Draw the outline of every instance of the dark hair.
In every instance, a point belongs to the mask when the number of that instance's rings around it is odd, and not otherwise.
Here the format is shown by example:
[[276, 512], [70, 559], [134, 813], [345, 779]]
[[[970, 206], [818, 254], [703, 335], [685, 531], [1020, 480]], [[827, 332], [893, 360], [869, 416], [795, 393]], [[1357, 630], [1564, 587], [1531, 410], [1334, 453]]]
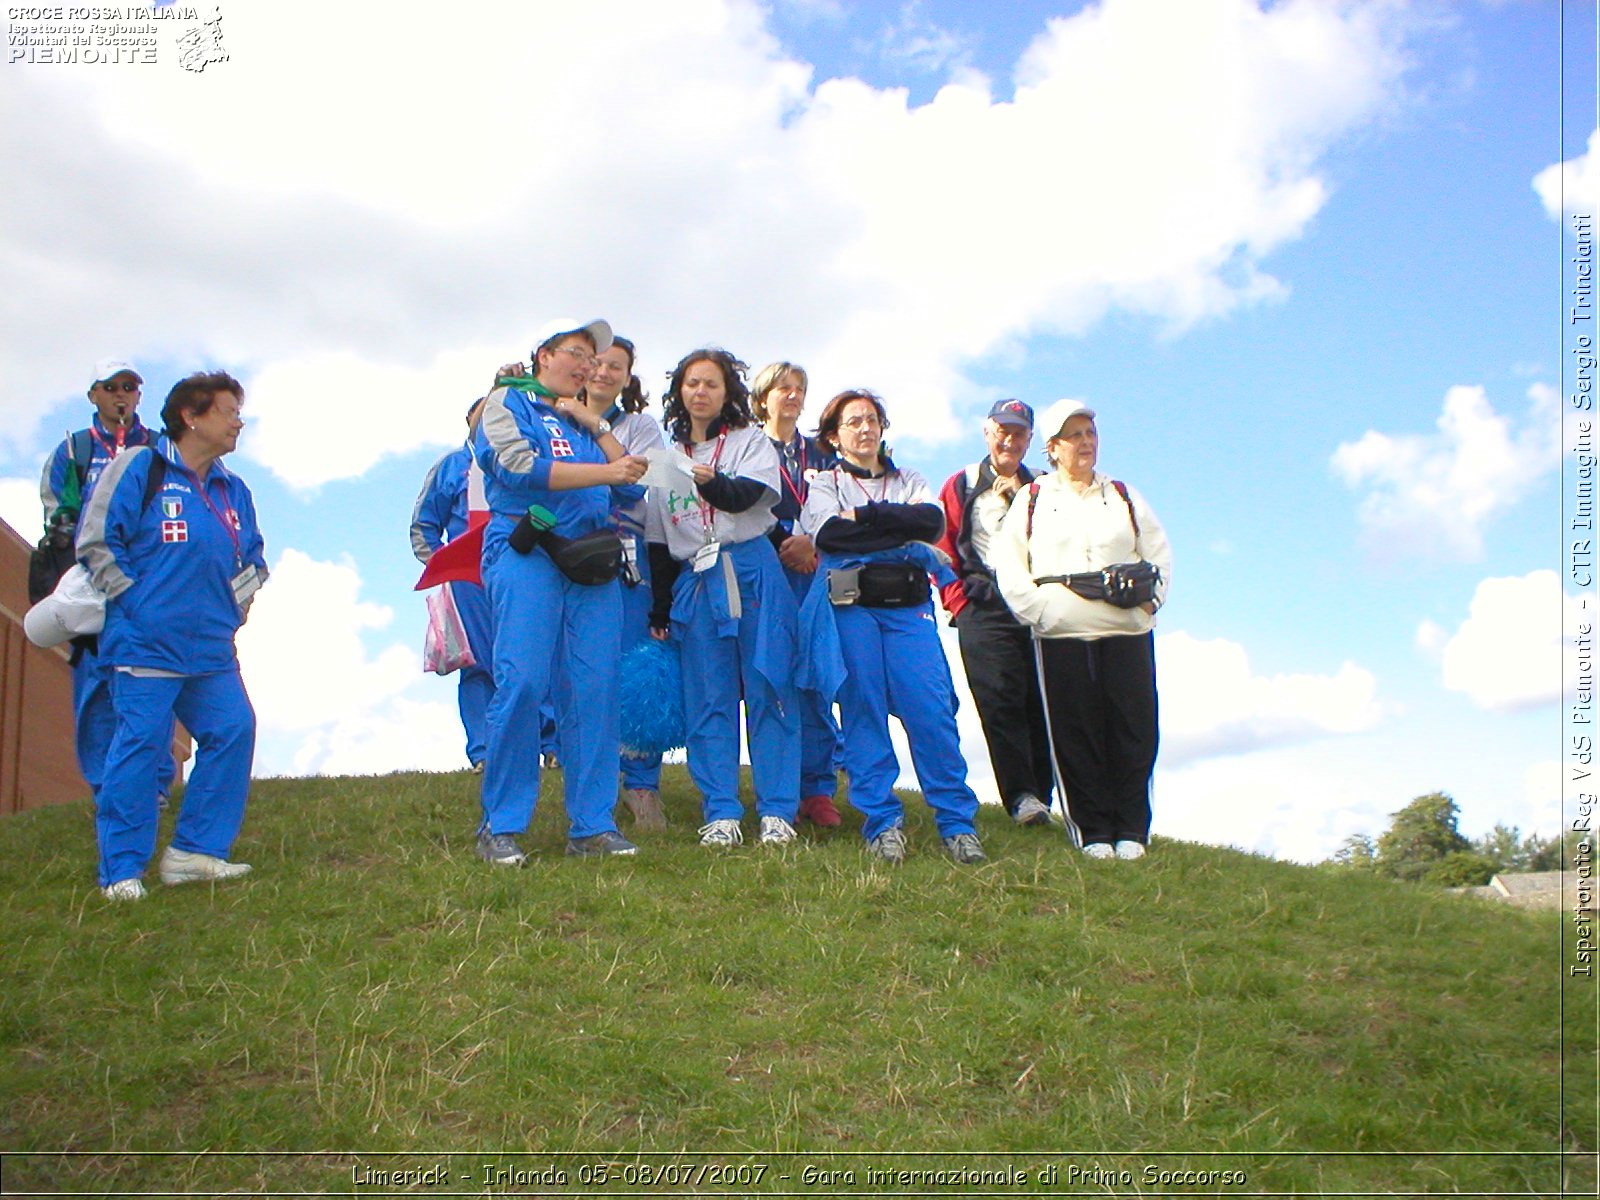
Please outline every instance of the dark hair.
[[747, 365], [722, 348], [706, 347], [684, 356], [670, 374], [668, 387], [663, 397], [664, 411], [663, 421], [673, 439], [686, 444], [691, 436], [691, 422], [681, 396], [681, 387], [688, 370], [697, 362], [708, 361], [718, 365], [723, 375], [726, 394], [724, 405], [717, 419], [724, 429], [742, 428], [752, 423], [748, 389], [744, 380]]
[[765, 366], [754, 378], [751, 385], [751, 407], [756, 420], [764, 425], [770, 419], [766, 404], [768, 394], [788, 375], [793, 374], [799, 378], [803, 389], [808, 389], [809, 383], [806, 371], [799, 365], [785, 361], [778, 361]]
[[[837, 436], [844, 408], [853, 401], [863, 400], [871, 402], [877, 412], [883, 432], [887, 431], [890, 424], [883, 401], [877, 394], [865, 389], [851, 389], [840, 393], [829, 400], [820, 417], [816, 437], [837, 453], [839, 448]], [[880, 444], [878, 454], [879, 462], [887, 466], [892, 466], [886, 441]]]
[[190, 430], [184, 417], [204, 415], [214, 406], [218, 392], [228, 392], [242, 403], [245, 391], [239, 382], [227, 372], [195, 372], [176, 383], [166, 398], [161, 413], [165, 433], [175, 441], [180, 440]]
[[637, 375], [631, 371], [636, 361], [636, 346], [629, 338], [613, 335], [612, 346], [623, 350], [627, 355], [630, 373], [628, 380], [618, 395], [617, 402], [625, 413], [635, 413], [643, 411], [648, 405], [648, 397]]

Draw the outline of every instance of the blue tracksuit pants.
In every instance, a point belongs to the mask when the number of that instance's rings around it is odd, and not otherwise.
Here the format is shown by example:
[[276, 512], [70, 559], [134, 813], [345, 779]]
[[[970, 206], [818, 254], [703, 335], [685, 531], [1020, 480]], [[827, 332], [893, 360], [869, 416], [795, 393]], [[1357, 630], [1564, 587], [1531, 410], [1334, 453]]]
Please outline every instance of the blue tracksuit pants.
[[466, 738], [466, 751], [469, 762], [475, 764], [485, 761], [487, 749], [487, 708], [494, 694], [492, 615], [486, 591], [481, 585], [459, 581], [450, 585], [457, 609], [461, 617], [476, 665], [460, 670], [458, 686], [458, 706]]
[[915, 771], [941, 837], [974, 832], [978, 800], [966, 782], [966, 766], [959, 744], [954, 686], [929, 605], [907, 609], [866, 608], [858, 605], [835, 608], [834, 615], [847, 674], [839, 694], [843, 733], [843, 760], [849, 779], [849, 802], [864, 814], [863, 836], [869, 840], [903, 820], [903, 806], [892, 790], [900, 769], [889, 734], [889, 716], [898, 716], [905, 730]]
[[[733, 559], [743, 608], [734, 636], [716, 619], [713, 603], [694, 604], [690, 620], [679, 620], [680, 605], [674, 604], [673, 630], [681, 645], [688, 769], [703, 798], [703, 820], [741, 819], [744, 809], [739, 797], [739, 712], [742, 693], [758, 816], [775, 815], [794, 823], [799, 809], [799, 731], [798, 692], [793, 682], [792, 651], [796, 629], [796, 611], [771, 544], [762, 538], [723, 549]], [[772, 641], [771, 652], [786, 638], [781, 667], [763, 659], [763, 640]], [[679, 577], [678, 590], [696, 581]], [[770, 609], [762, 603], [763, 595], [776, 603]]]
[[174, 715], [192, 734], [196, 743], [196, 762], [184, 795], [171, 845], [180, 850], [228, 859], [244, 817], [255, 741], [255, 716], [237, 669], [213, 674], [149, 678], [113, 671], [109, 682], [117, 729], [105, 761], [105, 775], [97, 799], [96, 827], [100, 853], [99, 878], [101, 886], [142, 875], [154, 851], [158, 829], [157, 780], [161, 757], [169, 759]]
[[[649, 616], [652, 600], [647, 544], [641, 535], [623, 535], [634, 537], [641, 580], [635, 587], [623, 586], [623, 648], [625, 652], [641, 641], [650, 640]], [[626, 788], [659, 789], [661, 755], [639, 756], [624, 753], [621, 758], [623, 783]]]
[[[839, 726], [834, 717], [831, 704], [825, 701], [820, 694], [810, 689], [800, 689], [798, 698], [800, 717], [801, 778], [800, 789], [802, 798], [818, 795], [833, 796], [837, 789], [837, 768], [841, 751]], [[785, 567], [784, 572], [798, 603], [803, 602], [817, 575], [790, 571]], [[796, 656], [806, 653], [804, 644], [797, 644]]]
[[[111, 668], [95, 654], [85, 651], [72, 669], [72, 695], [75, 717], [76, 751], [80, 772], [91, 789], [91, 794], [97, 796], [103, 779], [106, 758], [116, 731], [117, 719], [111, 692]], [[156, 784], [159, 795], [169, 795], [178, 769], [171, 752], [173, 731], [169, 725], [166, 753], [156, 763]]]
[[482, 787], [483, 821], [490, 833], [519, 834], [529, 828], [540, 789], [540, 711], [560, 670], [581, 683], [582, 717], [565, 723], [562, 746], [565, 799], [571, 838], [582, 838], [617, 828], [614, 820], [619, 762], [618, 665], [621, 648], [621, 583], [587, 586], [566, 579], [542, 549], [523, 555], [506, 548], [483, 568], [495, 629], [495, 693], [488, 709], [487, 757]]

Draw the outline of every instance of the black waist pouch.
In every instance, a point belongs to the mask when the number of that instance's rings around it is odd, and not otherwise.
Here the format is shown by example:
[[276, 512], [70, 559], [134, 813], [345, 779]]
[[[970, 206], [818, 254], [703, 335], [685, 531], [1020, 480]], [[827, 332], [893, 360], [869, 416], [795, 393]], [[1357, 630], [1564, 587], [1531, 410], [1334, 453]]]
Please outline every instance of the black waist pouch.
[[865, 607], [896, 608], [920, 606], [930, 600], [931, 592], [928, 575], [922, 567], [908, 563], [864, 563], [859, 570], [858, 581], [860, 592], [857, 602]]
[[572, 539], [562, 537], [542, 528], [525, 515], [508, 538], [508, 545], [518, 553], [528, 554], [537, 546], [542, 546], [565, 577], [579, 585], [598, 586], [615, 580], [623, 569], [624, 553], [622, 539], [615, 530], [603, 529]]

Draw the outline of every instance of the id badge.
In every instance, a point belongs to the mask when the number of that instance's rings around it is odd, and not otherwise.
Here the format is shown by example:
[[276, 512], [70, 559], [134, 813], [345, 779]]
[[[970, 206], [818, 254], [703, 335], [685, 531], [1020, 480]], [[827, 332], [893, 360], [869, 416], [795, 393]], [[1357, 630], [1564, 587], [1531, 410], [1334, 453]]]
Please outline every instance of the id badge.
[[248, 563], [232, 580], [232, 589], [237, 604], [242, 610], [262, 584], [257, 566]]
[[710, 541], [701, 546], [695, 553], [691, 561], [692, 570], [697, 573], [707, 570], [716, 562], [720, 551], [720, 541]]

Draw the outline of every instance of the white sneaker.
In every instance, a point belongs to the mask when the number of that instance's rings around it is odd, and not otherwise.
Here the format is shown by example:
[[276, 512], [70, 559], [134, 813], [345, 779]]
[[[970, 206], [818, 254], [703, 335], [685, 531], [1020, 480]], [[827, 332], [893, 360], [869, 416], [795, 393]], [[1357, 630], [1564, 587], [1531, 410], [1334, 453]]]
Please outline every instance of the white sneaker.
[[1105, 860], [1116, 858], [1116, 851], [1110, 843], [1090, 843], [1083, 847], [1083, 853], [1092, 858]]
[[104, 896], [108, 901], [115, 902], [133, 901], [143, 899], [148, 894], [140, 878], [134, 877], [120, 880], [101, 889]]
[[699, 831], [701, 845], [712, 847], [733, 847], [742, 845], [743, 839], [742, 830], [737, 820], [725, 818], [714, 820], [701, 827]]
[[1023, 826], [1048, 826], [1051, 816], [1050, 810], [1038, 797], [1030, 793], [1024, 793], [1017, 801], [1012, 816], [1016, 824]]
[[1142, 858], [1146, 852], [1146, 848], [1144, 844], [1131, 840], [1120, 840], [1115, 843], [1114, 851], [1117, 858], [1124, 860], [1136, 860]]
[[183, 851], [169, 845], [162, 856], [159, 867], [159, 874], [163, 884], [172, 885], [196, 881], [221, 881], [239, 877], [251, 872], [250, 864], [231, 862], [221, 858], [203, 854]]
[[797, 836], [794, 826], [782, 817], [768, 815], [760, 818], [760, 844], [782, 845], [793, 842]]

